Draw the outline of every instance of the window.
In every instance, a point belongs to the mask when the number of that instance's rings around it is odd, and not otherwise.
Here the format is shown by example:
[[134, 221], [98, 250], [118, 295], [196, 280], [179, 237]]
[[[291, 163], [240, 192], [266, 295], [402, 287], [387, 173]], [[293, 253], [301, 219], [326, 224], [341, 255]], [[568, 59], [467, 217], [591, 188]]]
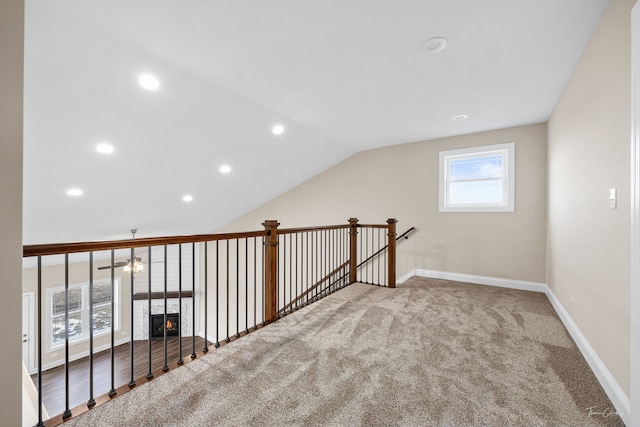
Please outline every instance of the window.
[[440, 180], [439, 211], [444, 212], [514, 212], [514, 183], [515, 143], [510, 143], [503, 144], [440, 152]]
[[[114, 292], [116, 312], [112, 317], [111, 305], [111, 280], [105, 280], [94, 282], [93, 287], [93, 323], [94, 337], [109, 333], [111, 329], [112, 318], [115, 320], [114, 327], [119, 329], [119, 278], [115, 278], [114, 283]], [[68, 289], [69, 333], [69, 339], [70, 343], [81, 341], [89, 338], [90, 320], [90, 291], [88, 283], [70, 285]], [[49, 305], [49, 349], [55, 349], [65, 344], [65, 290], [64, 286], [49, 288], [47, 293]]]

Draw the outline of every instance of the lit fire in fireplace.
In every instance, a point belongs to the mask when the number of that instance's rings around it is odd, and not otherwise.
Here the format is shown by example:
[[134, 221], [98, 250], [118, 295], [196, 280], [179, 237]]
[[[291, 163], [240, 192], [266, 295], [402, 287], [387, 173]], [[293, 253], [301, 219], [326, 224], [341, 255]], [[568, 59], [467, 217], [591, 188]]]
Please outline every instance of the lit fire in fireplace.
[[179, 313], [170, 313], [166, 314], [151, 314], [151, 338], [163, 338], [164, 336], [171, 337], [179, 336], [180, 326]]

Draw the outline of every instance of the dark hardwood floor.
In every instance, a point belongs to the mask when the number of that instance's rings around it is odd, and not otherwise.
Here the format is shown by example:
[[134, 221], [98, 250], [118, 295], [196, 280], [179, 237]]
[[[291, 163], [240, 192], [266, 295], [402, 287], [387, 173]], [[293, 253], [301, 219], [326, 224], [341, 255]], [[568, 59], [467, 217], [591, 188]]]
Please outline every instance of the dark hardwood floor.
[[[42, 389], [43, 403], [51, 418], [65, 411], [65, 369], [63, 365], [43, 372], [42, 377]], [[80, 405], [85, 405], [89, 400], [89, 356], [69, 363], [69, 408], [72, 409]], [[95, 399], [111, 390], [111, 349], [94, 354], [94, 390], [93, 395]], [[114, 385], [116, 389], [121, 386], [130, 384], [131, 375], [130, 344], [124, 344], [114, 348]], [[148, 346], [149, 341], [134, 341], [134, 379], [139, 379], [146, 376], [149, 371]], [[164, 367], [164, 339], [151, 339], [151, 371], [156, 372]], [[169, 366], [174, 366], [179, 358], [179, 337], [167, 337], [167, 358]], [[183, 358], [188, 357], [192, 352], [192, 337], [182, 337], [182, 352]], [[202, 355], [202, 350], [204, 346], [204, 339], [196, 337], [195, 351], [198, 356]], [[37, 388], [37, 375], [33, 375], [32, 378]]]

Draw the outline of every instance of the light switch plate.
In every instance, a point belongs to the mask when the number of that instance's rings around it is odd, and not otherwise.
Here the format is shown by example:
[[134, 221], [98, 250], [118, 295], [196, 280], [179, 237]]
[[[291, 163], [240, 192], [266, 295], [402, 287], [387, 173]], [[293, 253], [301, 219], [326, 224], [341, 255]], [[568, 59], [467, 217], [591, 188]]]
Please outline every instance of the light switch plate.
[[614, 210], [617, 209], [617, 189], [615, 188], [611, 188], [610, 190], [609, 199], [610, 209]]

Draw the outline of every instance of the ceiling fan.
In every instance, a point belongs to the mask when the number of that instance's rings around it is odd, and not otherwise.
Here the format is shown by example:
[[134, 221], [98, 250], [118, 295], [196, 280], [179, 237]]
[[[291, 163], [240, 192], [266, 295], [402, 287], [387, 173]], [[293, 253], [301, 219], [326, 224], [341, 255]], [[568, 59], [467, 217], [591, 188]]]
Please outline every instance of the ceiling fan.
[[[121, 261], [113, 263], [113, 268], [125, 267], [125, 271], [129, 271], [133, 268], [134, 272], [138, 273], [142, 271], [144, 267], [141, 257], [135, 257], [133, 260], [133, 266], [130, 258], [128, 261]], [[97, 267], [98, 270], [102, 270], [111, 269], [112, 267], [111, 265], [105, 265], [103, 266]]]
[[[107, 269], [124, 267], [124, 269], [127, 273], [133, 270], [134, 273], [140, 273], [144, 269], [144, 265], [141, 257], [135, 257], [126, 261], [121, 261], [117, 262], [112, 265], [108, 265], [97, 267], [98, 270], [105, 270]], [[132, 237], [134, 240], [137, 229], [131, 229]]]

